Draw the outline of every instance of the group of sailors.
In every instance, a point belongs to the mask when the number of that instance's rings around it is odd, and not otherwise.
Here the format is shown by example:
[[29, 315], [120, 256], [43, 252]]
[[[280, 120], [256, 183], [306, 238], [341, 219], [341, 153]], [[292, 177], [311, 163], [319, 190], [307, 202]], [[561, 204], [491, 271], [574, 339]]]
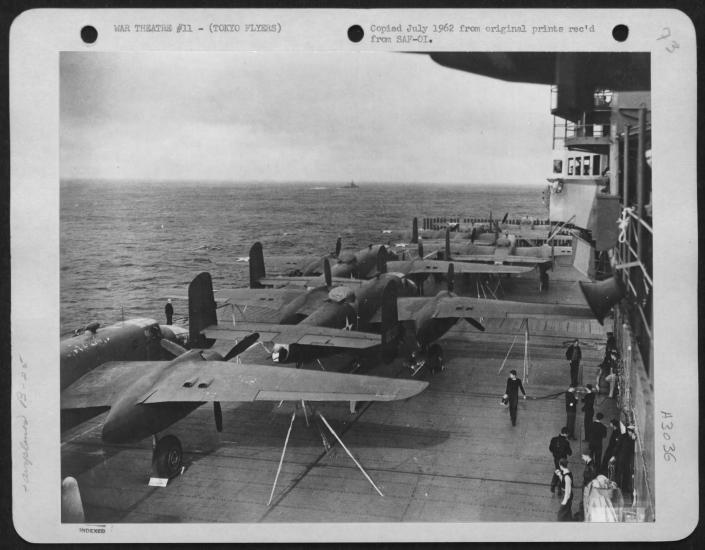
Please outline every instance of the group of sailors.
[[613, 334], [609, 332], [603, 361], [598, 370], [596, 388], [587, 383], [582, 399], [583, 407], [585, 440], [588, 444], [588, 452], [582, 454], [583, 464], [583, 498], [577, 514], [573, 515], [572, 504], [575, 487], [573, 475], [568, 466], [568, 458], [572, 453], [569, 440], [575, 440], [574, 430], [577, 402], [576, 390], [581, 353], [577, 339], [570, 345], [565, 357], [569, 361], [571, 374], [571, 385], [565, 393], [567, 417], [566, 425], [558, 436], [551, 439], [549, 450], [553, 456], [555, 468], [550, 491], [563, 496], [558, 514], [558, 521], [619, 521], [623, 504], [623, 495], [630, 495], [633, 491], [633, 462], [636, 434], [634, 425], [628, 425], [616, 418], [611, 419], [609, 424], [612, 429], [607, 446], [603, 455], [603, 442], [607, 435], [607, 427], [603, 423], [604, 413], [594, 412], [595, 398], [600, 392], [600, 383], [603, 378], [609, 383], [609, 399], [614, 397], [619, 359], [619, 354]]

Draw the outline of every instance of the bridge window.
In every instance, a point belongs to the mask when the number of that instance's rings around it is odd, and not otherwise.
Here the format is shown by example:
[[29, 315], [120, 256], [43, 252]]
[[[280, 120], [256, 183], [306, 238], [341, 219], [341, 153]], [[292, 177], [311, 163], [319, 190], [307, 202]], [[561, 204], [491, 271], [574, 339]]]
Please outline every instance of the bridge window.
[[596, 175], [600, 175], [600, 155], [593, 155], [593, 159], [592, 174], [598, 176]]
[[553, 162], [553, 172], [554, 174], [558, 174], [562, 173], [563, 163], [564, 162], [560, 159], [554, 159]]
[[587, 156], [583, 157], [583, 175], [588, 176], [590, 175], [591, 156]]
[[574, 175], [578, 176], [581, 175], [581, 161], [580, 157], [578, 157], [574, 159]]
[[568, 175], [570, 176], [574, 175], [574, 159], [572, 158], [568, 158]]

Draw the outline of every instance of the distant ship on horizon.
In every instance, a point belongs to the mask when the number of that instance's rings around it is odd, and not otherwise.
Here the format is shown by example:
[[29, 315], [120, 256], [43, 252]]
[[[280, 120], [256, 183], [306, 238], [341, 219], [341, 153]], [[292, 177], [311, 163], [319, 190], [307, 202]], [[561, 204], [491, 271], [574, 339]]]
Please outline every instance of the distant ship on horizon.
[[339, 187], [342, 189], [352, 189], [359, 188], [359, 186], [352, 181], [350, 181], [350, 183], [346, 185]]

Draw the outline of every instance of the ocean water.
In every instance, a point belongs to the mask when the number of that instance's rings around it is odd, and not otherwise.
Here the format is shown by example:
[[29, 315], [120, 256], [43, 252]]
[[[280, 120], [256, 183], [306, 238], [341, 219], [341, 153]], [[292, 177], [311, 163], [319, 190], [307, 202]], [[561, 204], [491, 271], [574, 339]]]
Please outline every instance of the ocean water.
[[[251, 244], [260, 240], [266, 255], [321, 255], [333, 250], [336, 238], [341, 235], [344, 248], [361, 248], [371, 243], [408, 242], [413, 216], [488, 216], [491, 210], [495, 218], [509, 212], [511, 217], [531, 216], [545, 219], [548, 213], [541, 200], [542, 185], [442, 185], [362, 184], [356, 189], [340, 189], [337, 184], [244, 184], [240, 183], [63, 181], [60, 192], [61, 336], [96, 319], [106, 325], [126, 318], [147, 316], [164, 321], [163, 307], [169, 290], [186, 287], [193, 277], [203, 271], [210, 271], [216, 288], [248, 286], [248, 264], [236, 260], [247, 256]], [[187, 315], [185, 302], [175, 303], [175, 320]]]

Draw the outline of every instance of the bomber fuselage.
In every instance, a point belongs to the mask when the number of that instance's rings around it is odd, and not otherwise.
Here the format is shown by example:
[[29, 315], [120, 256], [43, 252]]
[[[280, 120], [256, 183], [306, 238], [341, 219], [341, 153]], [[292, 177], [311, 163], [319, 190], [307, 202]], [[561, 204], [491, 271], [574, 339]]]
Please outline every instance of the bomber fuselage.
[[184, 344], [188, 335], [187, 330], [174, 326], [160, 325], [153, 319], [139, 318], [124, 321], [102, 328], [87, 329], [82, 334], [63, 340], [60, 344], [60, 386], [62, 390], [89, 371], [103, 363], [113, 360], [158, 360], [166, 357], [159, 342], [163, 338]]

